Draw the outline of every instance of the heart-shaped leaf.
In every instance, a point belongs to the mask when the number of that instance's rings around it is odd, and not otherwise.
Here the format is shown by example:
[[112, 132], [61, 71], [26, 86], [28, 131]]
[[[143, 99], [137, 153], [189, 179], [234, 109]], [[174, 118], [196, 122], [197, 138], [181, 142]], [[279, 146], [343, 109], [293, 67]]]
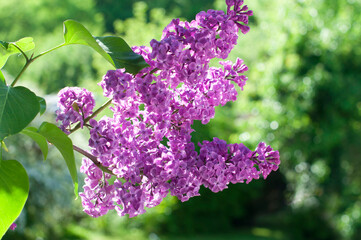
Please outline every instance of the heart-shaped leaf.
[[24, 129], [19, 133], [21, 133], [28, 136], [34, 140], [38, 145], [40, 148], [42, 152], [44, 157], [44, 161], [46, 160], [48, 152], [48, 144], [46, 138], [42, 135], [38, 133], [36, 128], [34, 127], [29, 127]]
[[28, 176], [24, 168], [18, 161], [14, 160], [9, 160], [5, 161], [2, 161], [0, 167], [0, 232], [0, 240], [9, 228], [11, 224], [15, 221], [20, 214], [24, 206], [28, 196], [29, 192], [29, 181]]
[[[14, 54], [21, 53], [19, 49], [17, 48], [19, 48], [24, 52], [30, 51], [31, 50], [35, 48], [35, 44], [32, 37], [26, 37], [14, 42], [8, 42], [0, 41], [0, 69], [4, 66], [7, 60], [10, 56]], [[13, 46], [16, 45], [17, 47]]]
[[41, 126], [39, 128], [38, 132], [43, 136], [59, 150], [63, 157], [66, 163], [73, 181], [74, 185], [74, 191], [77, 198], [78, 196], [78, 183], [77, 172], [74, 155], [73, 146], [71, 139], [62, 131], [55, 125], [47, 122], [43, 122]]
[[31, 91], [24, 87], [12, 87], [8, 86], [1, 82], [0, 83], [0, 140], [4, 139], [7, 136], [18, 133], [28, 125], [36, 116], [40, 109], [40, 105], [36, 95]]
[[73, 20], [68, 20], [64, 22], [64, 37], [65, 41], [64, 45], [75, 44], [79, 44], [86, 45], [91, 47], [105, 58], [109, 62], [116, 68], [125, 68], [127, 72], [135, 74], [148, 65], [143, 58], [143, 57], [133, 52], [129, 46], [122, 38], [118, 37], [111, 36], [103, 37], [93, 37], [87, 29], [81, 24]]

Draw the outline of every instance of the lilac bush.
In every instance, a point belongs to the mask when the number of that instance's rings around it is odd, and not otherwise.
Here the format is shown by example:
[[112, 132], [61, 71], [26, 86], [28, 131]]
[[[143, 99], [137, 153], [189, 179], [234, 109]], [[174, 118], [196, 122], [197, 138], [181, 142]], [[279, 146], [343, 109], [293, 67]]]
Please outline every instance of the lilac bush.
[[273, 171], [277, 170], [280, 163], [278, 152], [261, 142], [254, 152], [242, 144], [229, 144], [217, 138], [199, 143], [200, 149], [199, 154], [191, 141], [192, 125], [195, 120], [199, 120], [204, 124], [208, 123], [215, 113], [215, 107], [237, 99], [236, 83], [242, 91], [248, 77], [243, 75], [248, 69], [241, 59], [237, 59], [235, 64], [229, 61], [220, 61], [221, 67], [209, 67], [209, 61], [214, 58], [226, 59], [237, 42], [239, 29], [245, 35], [249, 30], [247, 17], [253, 14], [241, 0], [227, 0], [227, 12], [211, 10], [197, 14], [196, 19], [190, 22], [174, 19], [164, 30], [160, 41], [152, 40], [149, 47], [133, 47], [134, 51], [142, 56], [149, 65], [135, 75], [125, 72], [125, 69], [109, 70], [99, 85], [103, 88], [104, 96], [111, 99], [113, 116], [103, 118], [98, 121], [90, 119], [94, 105], [94, 99], [86, 89], [66, 88], [59, 93], [60, 100], [57, 120], [62, 122], [61, 129], [67, 133], [71, 132], [71, 125], [80, 122], [80, 126], [86, 125], [90, 132], [89, 146], [91, 150], [82, 161], [81, 172], [87, 175], [81, 196], [84, 211], [91, 216], [96, 217], [106, 214], [110, 210], [115, 209], [120, 216], [127, 214], [131, 217], [144, 213], [146, 208], [157, 206], [168, 193], [184, 201], [199, 194], [199, 190], [202, 185], [215, 193], [224, 190], [229, 183], [248, 183], [254, 179], [265, 178]]

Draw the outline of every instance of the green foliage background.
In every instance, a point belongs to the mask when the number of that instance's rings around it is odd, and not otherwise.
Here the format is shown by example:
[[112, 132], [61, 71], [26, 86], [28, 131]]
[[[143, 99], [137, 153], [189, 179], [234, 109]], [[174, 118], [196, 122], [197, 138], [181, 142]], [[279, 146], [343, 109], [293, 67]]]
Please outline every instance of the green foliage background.
[[[249, 67], [247, 85], [237, 101], [217, 109], [215, 118], [206, 127], [196, 121], [193, 139], [197, 142], [218, 137], [230, 142], [242, 142], [252, 150], [259, 141], [264, 141], [280, 151], [282, 163], [279, 171], [271, 174], [266, 181], [260, 180], [246, 184], [231, 185], [226, 191], [215, 194], [203, 188], [200, 195], [183, 204], [170, 196], [161, 205], [134, 219], [120, 218], [113, 213], [98, 219], [93, 219], [82, 213], [79, 200], [73, 201], [71, 181], [66, 168], [55, 151], [49, 151], [48, 163], [43, 163], [40, 151], [33, 142], [21, 139], [17, 136], [9, 138], [6, 143], [9, 147], [8, 158], [16, 158], [22, 162], [30, 176], [30, 195], [26, 208], [18, 221], [17, 231], [6, 234], [4, 239], [301, 239], [361, 239], [361, 178], [358, 169], [361, 157], [361, 29], [358, 25], [361, 20], [361, 3], [356, 0], [273, 0], [257, 0], [246, 2], [255, 13], [251, 20], [251, 32], [245, 36], [240, 36], [239, 44], [230, 56], [231, 61], [241, 56]], [[44, 50], [62, 42], [61, 25], [62, 21], [69, 18], [82, 22], [94, 35], [121, 35], [131, 45], [147, 45], [152, 38], [160, 39], [162, 28], [174, 17], [182, 17], [190, 21], [198, 11], [210, 8], [225, 9], [224, 0], [206, 1], [175, 0], [151, 1], [117, 1], [113, 0], [53, 1], [46, 0], [26, 1], [13, 0], [0, 4], [1, 40], [14, 41], [26, 36], [34, 37], [36, 44]], [[22, 80], [31, 87], [37, 86], [37, 91], [54, 95], [61, 87], [79, 85], [101, 94], [100, 89], [96, 84], [111, 66], [85, 47], [74, 46], [51, 54], [36, 62]], [[19, 57], [10, 57], [5, 73], [7, 77], [15, 75], [19, 68]], [[47, 114], [33, 124], [45, 119], [53, 122], [54, 116], [50, 103]], [[86, 136], [78, 134], [73, 141], [86, 146]], [[79, 167], [81, 157], [77, 155]], [[49, 95], [47, 101], [55, 98]], [[102, 104], [100, 95], [98, 104]]]

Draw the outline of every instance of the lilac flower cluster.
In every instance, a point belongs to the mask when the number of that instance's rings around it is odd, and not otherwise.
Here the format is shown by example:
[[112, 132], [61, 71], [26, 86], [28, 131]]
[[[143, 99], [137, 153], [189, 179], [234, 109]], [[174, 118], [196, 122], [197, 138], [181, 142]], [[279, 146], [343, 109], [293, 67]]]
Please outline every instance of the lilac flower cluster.
[[[243, 5], [243, 0], [227, 0], [227, 13], [213, 10], [199, 13], [193, 22], [183, 22], [178, 19], [173, 20], [164, 30], [161, 41], [151, 40], [150, 47], [134, 47], [133, 50], [144, 57], [149, 66], [134, 76], [121, 69], [108, 71], [100, 84], [104, 91], [105, 96], [113, 99], [113, 117], [103, 117], [100, 121], [90, 119], [90, 141], [91, 153], [103, 167], [107, 168], [111, 173], [102, 172], [90, 159], [83, 159], [81, 170], [86, 176], [84, 190], [80, 195], [85, 212], [94, 217], [102, 216], [114, 208], [120, 216], [127, 214], [131, 217], [144, 213], [145, 209], [158, 205], [168, 193], [177, 197], [182, 201], [186, 201], [191, 197], [199, 195], [199, 190], [202, 185], [214, 192], [222, 191], [230, 183], [248, 183], [253, 179], [259, 179], [261, 174], [265, 179], [271, 172], [278, 169], [279, 162], [279, 153], [261, 142], [255, 151], [251, 151], [242, 144], [229, 144], [216, 138], [212, 142], [204, 141], [201, 145], [199, 154], [191, 141], [192, 125], [195, 120], [200, 120], [204, 125], [214, 117], [215, 107], [237, 99], [237, 93], [234, 82], [242, 89], [247, 79], [243, 74], [247, 69], [242, 60], [237, 59], [235, 64], [229, 61], [220, 62], [223, 68], [209, 67], [209, 61], [214, 58], [226, 59], [237, 42], [239, 28], [243, 34], [248, 33], [248, 16], [253, 14]], [[74, 108], [68, 108], [60, 114], [74, 115]], [[83, 98], [83, 105], [92, 105], [90, 98]], [[72, 120], [66, 122], [58, 117], [67, 127]], [[65, 96], [70, 89], [66, 89], [60, 96]], [[60, 106], [70, 106], [62, 100]]]
[[95, 103], [94, 99], [93, 94], [84, 88], [83, 89], [76, 87], [67, 87], [58, 92], [58, 96], [59, 100], [57, 105], [58, 109], [56, 112], [57, 116], [56, 121], [61, 121], [61, 125], [60, 127], [64, 132], [69, 133], [69, 127], [74, 123], [80, 122], [82, 128], [83, 127], [84, 121], [87, 117], [91, 115], [94, 107], [95, 107]]

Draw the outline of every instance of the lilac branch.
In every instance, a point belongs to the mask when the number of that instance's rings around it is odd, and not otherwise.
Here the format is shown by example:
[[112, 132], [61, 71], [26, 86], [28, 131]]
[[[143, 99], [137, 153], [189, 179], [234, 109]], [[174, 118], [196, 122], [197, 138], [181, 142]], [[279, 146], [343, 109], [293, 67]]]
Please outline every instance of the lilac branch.
[[[89, 117], [85, 118], [84, 123], [82, 124], [86, 124], [88, 121], [96, 116], [102, 111], [106, 108], [111, 104], [113, 99], [110, 99], [100, 107], [92, 114]], [[81, 123], [78, 123], [74, 128], [70, 130], [70, 134], [74, 132], [80, 128], [81, 127]]]
[[90, 159], [96, 166], [104, 172], [114, 175], [114, 174], [111, 170], [104, 166], [98, 161], [96, 157], [82, 149], [74, 145], [73, 144], [73, 149], [79, 153]]

